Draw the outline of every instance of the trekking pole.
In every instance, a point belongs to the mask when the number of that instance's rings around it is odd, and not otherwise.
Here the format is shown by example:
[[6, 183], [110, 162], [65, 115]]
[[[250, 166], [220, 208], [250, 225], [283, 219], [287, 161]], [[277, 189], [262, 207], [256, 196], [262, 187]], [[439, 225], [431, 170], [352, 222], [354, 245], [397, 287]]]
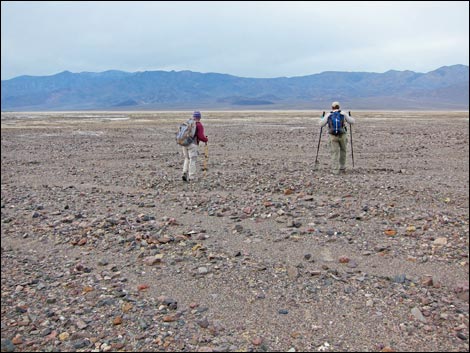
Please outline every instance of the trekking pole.
[[[321, 126], [319, 138], [317, 149], [316, 157], [315, 162], [315, 167], [317, 166], [318, 162], [318, 156], [319, 150], [321, 139], [323, 126]], [[325, 111], [323, 111], [322, 117], [326, 116], [325, 115]]]
[[[350, 125], [350, 131], [351, 147], [352, 163], [354, 169], [354, 158], [353, 147], [352, 130], [352, 124], [348, 124]], [[349, 110], [349, 115], [351, 115], [351, 113]]]
[[208, 147], [207, 143], [205, 143], [204, 156], [205, 156], [203, 166], [203, 174], [205, 178], [207, 170], [207, 165], [209, 156]]

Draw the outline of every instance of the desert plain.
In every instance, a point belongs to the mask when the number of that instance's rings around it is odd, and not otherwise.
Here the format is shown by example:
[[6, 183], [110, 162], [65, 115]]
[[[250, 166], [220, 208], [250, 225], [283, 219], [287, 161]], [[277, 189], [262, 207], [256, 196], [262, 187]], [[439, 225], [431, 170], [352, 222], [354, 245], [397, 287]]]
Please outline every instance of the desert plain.
[[1, 112], [1, 335], [2, 351], [255, 351], [389, 351], [469, 351], [469, 112], [353, 111], [352, 144], [348, 144], [347, 171], [341, 175], [331, 174], [326, 131], [322, 134], [316, 165], [320, 111], [202, 111], [202, 122], [209, 138], [207, 158], [199, 145], [198, 180], [187, 184], [181, 180], [183, 157], [174, 137], [179, 124], [191, 116], [191, 112]]

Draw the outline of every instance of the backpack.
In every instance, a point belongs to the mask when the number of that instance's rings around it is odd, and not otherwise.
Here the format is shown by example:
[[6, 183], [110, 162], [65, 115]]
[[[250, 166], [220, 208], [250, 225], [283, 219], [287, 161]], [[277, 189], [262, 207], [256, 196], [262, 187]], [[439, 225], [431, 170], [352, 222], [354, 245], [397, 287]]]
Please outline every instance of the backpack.
[[176, 135], [176, 141], [179, 145], [184, 146], [189, 146], [190, 144], [194, 142], [196, 131], [196, 121], [192, 119], [190, 119], [185, 122], [181, 124], [178, 131]]
[[347, 130], [345, 124], [345, 119], [343, 114], [341, 114], [341, 111], [333, 111], [328, 118], [328, 121], [329, 133], [333, 135], [340, 135], [346, 132]]

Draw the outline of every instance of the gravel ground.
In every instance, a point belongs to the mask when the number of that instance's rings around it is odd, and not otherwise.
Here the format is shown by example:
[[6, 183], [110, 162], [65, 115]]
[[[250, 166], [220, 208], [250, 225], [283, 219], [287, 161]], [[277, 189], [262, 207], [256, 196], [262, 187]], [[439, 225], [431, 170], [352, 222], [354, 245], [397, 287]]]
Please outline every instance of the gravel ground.
[[[187, 184], [181, 180], [182, 154], [174, 139], [178, 124], [191, 114], [187, 112], [107, 112], [1, 113], [1, 343], [3, 351], [385, 351], [469, 351], [469, 112], [353, 112], [357, 122], [353, 127], [354, 169], [348, 149], [348, 170], [343, 176], [330, 174], [326, 134], [322, 136], [317, 167], [314, 163], [319, 134], [319, 112], [283, 111], [275, 112], [203, 112], [203, 121], [209, 140], [208, 171], [197, 182]], [[205, 159], [200, 148], [199, 169]]]

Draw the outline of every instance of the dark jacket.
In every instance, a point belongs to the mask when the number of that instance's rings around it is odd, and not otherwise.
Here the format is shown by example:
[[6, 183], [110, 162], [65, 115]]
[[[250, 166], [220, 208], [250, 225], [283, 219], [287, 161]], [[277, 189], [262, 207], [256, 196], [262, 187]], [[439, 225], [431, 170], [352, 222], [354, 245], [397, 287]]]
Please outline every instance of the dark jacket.
[[206, 137], [204, 133], [204, 128], [201, 122], [197, 121], [196, 124], [196, 135], [195, 133], [196, 138], [196, 142], [198, 145], [200, 141], [207, 143], [208, 141], [207, 135]]

